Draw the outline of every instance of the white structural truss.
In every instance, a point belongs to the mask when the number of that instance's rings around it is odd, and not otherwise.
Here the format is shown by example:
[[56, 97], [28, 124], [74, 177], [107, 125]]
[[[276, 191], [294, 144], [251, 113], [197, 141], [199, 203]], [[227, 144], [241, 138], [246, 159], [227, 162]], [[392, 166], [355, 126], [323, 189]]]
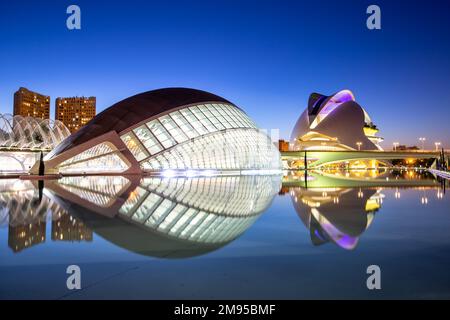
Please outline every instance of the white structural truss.
[[38, 150], [49, 151], [70, 135], [70, 133], [66, 126], [61, 122], [57, 120], [44, 119], [29, 117], [23, 117], [19, 115], [13, 116], [9, 114], [0, 114], [0, 149], [23, 150]]

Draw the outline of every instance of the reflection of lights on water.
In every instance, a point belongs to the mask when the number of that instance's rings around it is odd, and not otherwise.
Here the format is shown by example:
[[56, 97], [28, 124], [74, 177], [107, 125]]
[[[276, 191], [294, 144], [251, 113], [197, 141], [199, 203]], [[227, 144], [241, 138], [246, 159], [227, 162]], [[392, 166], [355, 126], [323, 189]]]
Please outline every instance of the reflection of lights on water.
[[15, 191], [24, 191], [26, 188], [25, 184], [22, 180], [18, 180], [14, 182], [12, 189]]
[[[162, 176], [168, 178], [177, 176], [182, 177], [196, 177], [205, 176], [209, 177], [224, 174], [219, 171], [213, 170], [194, 170], [190, 169], [185, 171], [168, 169], [161, 173]], [[239, 171], [241, 175], [278, 175], [282, 173], [282, 171], [277, 169], [275, 170], [265, 170], [260, 169], [256, 170], [243, 170]], [[316, 179], [309, 175], [307, 179], [308, 181]], [[298, 179], [298, 176], [293, 176], [293, 179]]]
[[165, 177], [173, 177], [177, 174], [176, 173], [174, 170], [168, 169], [169, 170], [164, 170], [162, 174]]
[[327, 197], [327, 192], [322, 192], [322, 197]]
[[100, 186], [106, 186], [108, 183], [107, 179], [102, 177], [101, 179], [100, 177], [97, 181], [97, 184]]
[[[164, 177], [169, 178], [177, 176], [193, 177], [202, 176], [212, 176], [217, 175], [220, 173], [219, 172], [212, 170], [195, 170], [177, 171], [170, 169], [168, 169], [163, 171], [161, 175]], [[256, 174], [256, 172], [244, 171], [240, 172], [243, 174]], [[260, 172], [257, 173], [261, 174]]]
[[339, 197], [334, 197], [333, 199], [333, 203], [338, 204], [339, 202]]
[[194, 177], [198, 175], [199, 173], [197, 171], [193, 170], [188, 170], [186, 171], [185, 172], [185, 176], [188, 177]]
[[439, 189], [437, 193], [437, 198], [440, 199], [444, 198], [443, 197], [443, 191], [442, 193]]
[[395, 199], [400, 199], [401, 195], [398, 189], [399, 188], [397, 188], [394, 194]]
[[428, 204], [428, 198], [424, 196], [421, 198], [421, 203], [425, 205]]
[[358, 195], [357, 193], [358, 198], [363, 198], [364, 194], [360, 188], [358, 193]]

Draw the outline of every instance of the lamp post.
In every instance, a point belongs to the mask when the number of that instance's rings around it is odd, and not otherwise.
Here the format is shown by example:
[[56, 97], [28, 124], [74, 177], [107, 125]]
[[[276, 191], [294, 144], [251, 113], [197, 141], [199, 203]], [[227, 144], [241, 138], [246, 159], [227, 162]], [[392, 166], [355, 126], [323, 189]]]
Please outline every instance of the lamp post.
[[436, 151], [438, 151], [438, 149], [441, 144], [441, 142], [435, 142]]
[[358, 147], [358, 151], [362, 150], [361, 149], [362, 142], [356, 142], [356, 144]]
[[399, 142], [395, 142], [393, 143], [394, 151], [396, 151], [398, 146], [399, 146]]
[[422, 145], [422, 150], [424, 150], [424, 144], [426, 140], [426, 138], [425, 137], [421, 137], [420, 136], [419, 141], [421, 141]]

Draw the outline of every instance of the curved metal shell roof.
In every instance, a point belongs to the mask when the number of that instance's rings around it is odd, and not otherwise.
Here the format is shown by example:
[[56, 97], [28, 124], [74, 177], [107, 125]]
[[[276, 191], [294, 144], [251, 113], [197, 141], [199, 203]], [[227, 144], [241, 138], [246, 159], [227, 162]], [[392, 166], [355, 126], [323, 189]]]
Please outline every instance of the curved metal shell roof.
[[97, 115], [82, 128], [67, 138], [51, 152], [47, 157], [50, 158], [87, 141], [113, 130], [119, 133], [124, 130], [135, 125], [144, 120], [159, 114], [182, 106], [196, 103], [215, 102], [233, 104], [222, 97], [204, 91], [187, 88], [164, 88], [138, 94], [125, 99], [113, 105]]

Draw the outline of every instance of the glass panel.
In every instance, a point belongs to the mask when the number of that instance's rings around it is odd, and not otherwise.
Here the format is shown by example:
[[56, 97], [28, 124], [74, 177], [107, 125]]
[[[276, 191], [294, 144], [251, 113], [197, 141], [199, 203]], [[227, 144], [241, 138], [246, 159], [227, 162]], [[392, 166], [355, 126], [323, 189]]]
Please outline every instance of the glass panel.
[[177, 124], [186, 135], [189, 139], [196, 138], [199, 134], [189, 123], [185, 117], [178, 111], [172, 113], [170, 113], [170, 116]]
[[170, 116], [167, 115], [160, 118], [159, 119], [162, 124], [168, 131], [173, 138], [179, 143], [183, 142], [188, 140], [188, 138], [178, 126]]
[[129, 168], [125, 163], [120, 157], [115, 154], [111, 154], [109, 155], [103, 156], [93, 159], [91, 159], [76, 163], [67, 165], [59, 168], [59, 172], [64, 173], [79, 173], [84, 174], [89, 173], [108, 172], [112, 173], [116, 172], [119, 173], [124, 171]]
[[148, 157], [149, 155], [147, 151], [135, 137], [132, 133], [128, 133], [126, 134], [121, 136], [121, 138], [127, 147], [131, 152], [138, 162]]
[[123, 214], [130, 215], [132, 214], [133, 210], [137, 205], [145, 196], [147, 194], [146, 190], [140, 187], [138, 187], [132, 192], [131, 192], [127, 200], [122, 206], [119, 211], [119, 212]]
[[164, 147], [164, 148], [168, 148], [176, 144], [176, 142], [166, 129], [162, 126], [160, 122], [156, 119], [147, 123], [147, 125], [150, 129], [151, 131]]
[[140, 222], [144, 222], [153, 211], [162, 199], [161, 197], [155, 194], [151, 193], [143, 202], [132, 216], [132, 219], [137, 221]]
[[136, 135], [143, 144], [152, 155], [157, 153], [164, 149], [163, 148], [156, 138], [151, 133], [146, 126], [142, 126], [133, 130]]
[[196, 131], [201, 135], [208, 133], [207, 129], [200, 123], [197, 117], [188, 109], [183, 109], [179, 111], [183, 114], [183, 115], [189, 122]]
[[147, 220], [145, 224], [155, 226], [162, 222], [165, 217], [170, 211], [170, 209], [174, 206], [173, 202], [167, 199], [164, 199], [154, 211]]

